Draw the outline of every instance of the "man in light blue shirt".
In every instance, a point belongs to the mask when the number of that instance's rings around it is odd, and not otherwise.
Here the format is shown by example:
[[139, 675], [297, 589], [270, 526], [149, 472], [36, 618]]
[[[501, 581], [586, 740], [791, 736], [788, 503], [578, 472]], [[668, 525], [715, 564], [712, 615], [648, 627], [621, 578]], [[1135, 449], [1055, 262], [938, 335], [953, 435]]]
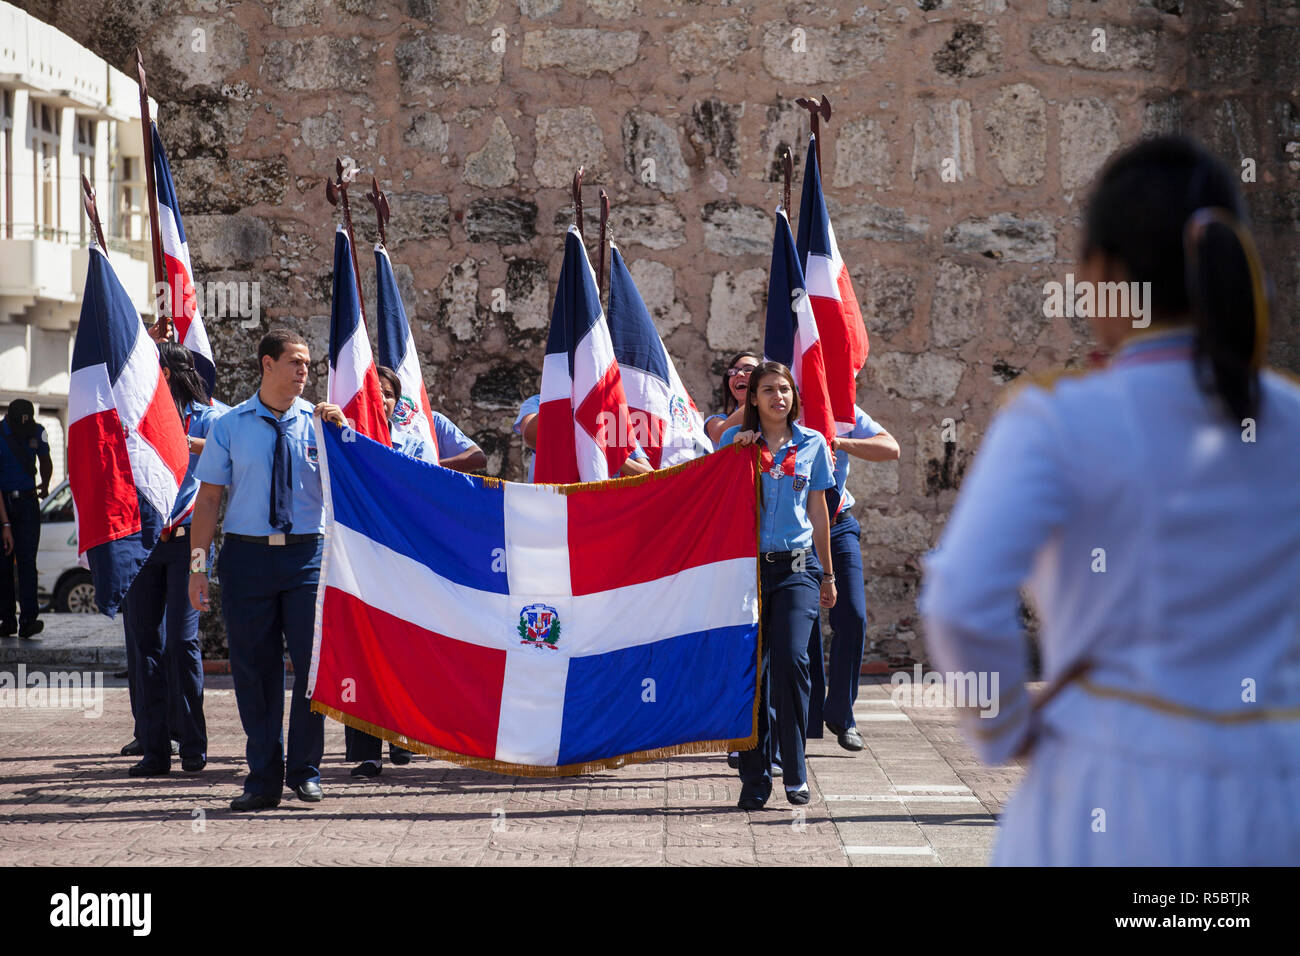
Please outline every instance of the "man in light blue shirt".
[[[257, 354], [262, 373], [260, 391], [219, 418], [210, 431], [195, 474], [201, 484], [192, 520], [190, 601], [200, 611], [208, 606], [206, 558], [213, 536], [223, 488], [229, 487], [223, 546], [218, 562], [231, 667], [241, 721], [247, 737], [246, 755], [249, 767], [243, 794], [231, 803], [232, 810], [245, 811], [278, 806], [285, 783], [305, 802], [318, 802], [322, 797], [319, 769], [323, 755], [323, 716], [311, 713], [306, 695], [323, 539], [322, 492], [312, 406], [301, 398], [310, 365], [309, 349], [300, 334], [275, 328], [263, 337]], [[294, 670], [287, 753], [283, 735], [284, 675], [282, 647], [287, 647]], [[323, 403], [314, 412], [341, 425], [345, 422], [339, 407]]]

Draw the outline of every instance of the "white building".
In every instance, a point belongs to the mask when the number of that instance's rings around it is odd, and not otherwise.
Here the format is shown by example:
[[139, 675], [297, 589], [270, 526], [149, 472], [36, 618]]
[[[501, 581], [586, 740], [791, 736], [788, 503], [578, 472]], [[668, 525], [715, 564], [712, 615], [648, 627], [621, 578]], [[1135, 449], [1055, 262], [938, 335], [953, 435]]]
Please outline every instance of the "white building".
[[0, 412], [16, 397], [31, 399], [49, 435], [57, 482], [66, 472], [67, 397], [72, 346], [80, 313], [91, 228], [82, 207], [80, 177], [84, 173], [95, 188], [101, 222], [113, 267], [142, 314], [152, 314], [148, 211], [138, 84], [62, 33], [9, 4], [0, 1]]

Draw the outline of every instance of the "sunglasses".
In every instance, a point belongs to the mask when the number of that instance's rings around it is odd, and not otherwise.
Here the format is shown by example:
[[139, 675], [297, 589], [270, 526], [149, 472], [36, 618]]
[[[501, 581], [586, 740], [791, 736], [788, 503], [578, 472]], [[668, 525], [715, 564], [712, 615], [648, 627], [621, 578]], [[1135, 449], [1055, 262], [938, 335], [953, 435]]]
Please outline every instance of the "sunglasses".
[[743, 366], [745, 367], [732, 368], [728, 370], [727, 374], [730, 379], [741, 375], [750, 375], [758, 366]]

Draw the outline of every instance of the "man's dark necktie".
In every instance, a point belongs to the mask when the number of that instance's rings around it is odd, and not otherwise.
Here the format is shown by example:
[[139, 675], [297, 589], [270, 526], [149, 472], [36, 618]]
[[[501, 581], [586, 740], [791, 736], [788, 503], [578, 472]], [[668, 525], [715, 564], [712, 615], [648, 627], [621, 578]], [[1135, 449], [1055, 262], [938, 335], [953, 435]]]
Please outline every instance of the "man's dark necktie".
[[292, 525], [291, 511], [292, 489], [292, 462], [289, 437], [287, 429], [292, 420], [288, 411], [285, 417], [279, 420], [264, 418], [277, 431], [274, 447], [270, 487], [269, 512], [269, 523], [281, 532], [288, 533]]

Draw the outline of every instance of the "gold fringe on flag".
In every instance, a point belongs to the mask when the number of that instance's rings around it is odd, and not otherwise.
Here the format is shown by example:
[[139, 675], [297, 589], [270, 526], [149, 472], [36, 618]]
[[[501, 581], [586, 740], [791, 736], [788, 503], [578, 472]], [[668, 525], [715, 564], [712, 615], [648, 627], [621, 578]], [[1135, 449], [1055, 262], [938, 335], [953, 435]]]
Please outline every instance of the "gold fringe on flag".
[[[640, 751], [582, 763], [554, 766], [517, 764], [457, 753], [421, 742], [345, 713], [313, 699], [311, 709], [355, 729], [385, 740], [400, 747], [463, 766], [507, 776], [540, 777], [578, 776], [621, 767], [630, 764], [656, 761], [679, 755], [718, 753], [752, 749], [757, 743], [757, 731], [743, 739], [689, 742], [668, 747]], [[754, 712], [757, 719], [757, 698]]]

